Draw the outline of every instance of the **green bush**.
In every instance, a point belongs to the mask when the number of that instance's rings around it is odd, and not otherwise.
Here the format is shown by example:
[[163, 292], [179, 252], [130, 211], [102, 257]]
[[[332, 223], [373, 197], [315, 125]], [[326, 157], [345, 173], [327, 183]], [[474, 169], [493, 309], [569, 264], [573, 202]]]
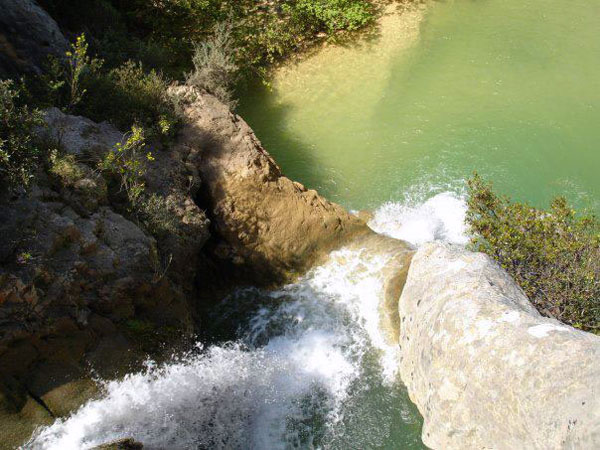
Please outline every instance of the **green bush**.
[[130, 204], [135, 209], [143, 199], [145, 191], [145, 183], [144, 179], [147, 169], [147, 161], [151, 161], [154, 159], [150, 151], [146, 151], [146, 145], [144, 133], [142, 128], [134, 126], [128, 136], [124, 143], [117, 143], [113, 149], [105, 155], [104, 159], [99, 164], [99, 169], [111, 176], [116, 180], [121, 192], [125, 193]]
[[373, 21], [375, 14], [375, 8], [371, 0], [277, 0], [266, 2], [255, 0], [168, 0], [157, 2], [148, 2], [144, 0], [137, 0], [129, 2], [114, 2], [129, 19], [130, 27], [145, 34], [145, 38], [170, 49], [173, 55], [172, 63], [183, 68], [189, 67], [196, 43], [205, 41], [210, 38], [218, 24], [227, 21], [233, 25], [232, 37], [236, 51], [235, 63], [244, 72], [253, 73], [320, 38], [319, 33], [330, 35], [343, 31], [354, 31]]
[[[113, 192], [117, 192], [123, 196], [129, 213], [154, 236], [161, 238], [178, 233], [178, 221], [170, 210], [165, 198], [155, 193], [149, 193], [146, 189], [145, 178], [148, 168], [148, 163], [155, 160], [151, 152], [147, 150], [144, 134], [142, 128], [134, 126], [124, 143], [117, 143], [113, 149], [100, 161], [98, 167], [107, 177], [113, 188]], [[78, 175], [71, 169], [72, 160], [63, 158], [56, 160], [53, 166], [53, 172], [66, 180]]]
[[46, 72], [38, 77], [24, 81], [23, 86], [28, 95], [28, 100], [40, 108], [55, 106], [67, 112], [85, 116], [99, 122], [107, 120], [121, 130], [128, 130], [135, 124], [144, 127], [148, 139], [158, 138], [166, 142], [174, 135], [179, 119], [176, 113], [175, 106], [168, 94], [169, 81], [155, 70], [145, 71], [141, 63], [126, 61], [118, 67], [108, 70], [103, 70], [103, 61], [89, 56], [89, 47], [86, 37], [82, 33], [62, 60], [51, 58]]
[[146, 129], [149, 139], [154, 137], [169, 138], [174, 134], [178, 120], [173, 103], [167, 94], [168, 82], [161, 74], [153, 70], [145, 72], [141, 64], [129, 61], [107, 73], [101, 73], [89, 82], [87, 99], [77, 108], [77, 112], [96, 121], [108, 120], [121, 130], [128, 129], [136, 124], [142, 126]]
[[467, 220], [473, 234], [471, 244], [474, 249], [488, 254], [501, 264], [517, 282], [540, 312], [587, 331], [600, 332], [600, 222], [591, 214], [577, 214], [561, 196], [553, 201], [549, 210], [539, 210], [524, 203], [512, 202], [506, 197], [500, 197], [476, 174], [469, 182], [469, 192]]
[[149, 195], [145, 195], [143, 201], [139, 203], [138, 212], [139, 218], [149, 232], [156, 237], [160, 238], [164, 238], [168, 236], [174, 236], [179, 234], [179, 222], [177, 218], [169, 208], [168, 204], [165, 198], [155, 193]]
[[31, 110], [27, 106], [18, 104], [19, 94], [12, 81], [0, 81], [0, 186], [12, 188], [28, 186], [40, 161], [42, 154], [40, 147], [34, 140], [34, 128], [43, 124], [41, 114], [36, 110]]
[[[51, 76], [45, 83], [54, 94], [43, 106], [55, 105], [65, 108], [77, 104], [76, 113], [90, 115], [97, 120], [109, 119], [122, 129], [129, 128], [134, 123], [126, 118], [133, 117], [148, 127], [148, 122], [166, 114], [148, 111], [148, 104], [157, 104], [164, 110], [165, 102], [147, 91], [153, 83], [164, 84], [163, 73], [174, 79], [182, 79], [187, 72], [198, 74], [194, 83], [201, 85], [226, 101], [230, 99], [233, 81], [265, 74], [270, 65], [326, 37], [338, 37], [340, 32], [357, 30], [373, 22], [377, 9], [375, 0], [275, 0], [267, 2], [259, 0], [163, 0], [159, 1], [133, 0], [41, 0], [42, 4], [70, 35], [86, 33], [85, 52], [65, 67], [55, 60], [49, 70]], [[99, 60], [87, 57], [88, 53], [101, 56], [107, 70], [90, 77]], [[32, 87], [34, 100], [44, 97]], [[83, 68], [80, 72], [69, 70], [70, 66]], [[223, 23], [228, 23], [227, 33], [222, 32]], [[70, 85], [73, 92], [69, 93], [65, 85]]]
[[291, 13], [304, 16], [307, 23], [312, 22], [316, 28], [332, 32], [343, 30], [353, 31], [358, 29], [370, 22], [373, 18], [373, 9], [372, 4], [366, 1], [358, 0], [298, 0], [287, 7]]
[[192, 61], [194, 65], [194, 70], [186, 75], [186, 83], [201, 89], [204, 89], [214, 95], [233, 109], [235, 105], [232, 94], [232, 90], [235, 84], [238, 72], [238, 67], [234, 60], [234, 50], [231, 30], [229, 25], [224, 23], [219, 24], [213, 36], [204, 42], [196, 45], [195, 51]]

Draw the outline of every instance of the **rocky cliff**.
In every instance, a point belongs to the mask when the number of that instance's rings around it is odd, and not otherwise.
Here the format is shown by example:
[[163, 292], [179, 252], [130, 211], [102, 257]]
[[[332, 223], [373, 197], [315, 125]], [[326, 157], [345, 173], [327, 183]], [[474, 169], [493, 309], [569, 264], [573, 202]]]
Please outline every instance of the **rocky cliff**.
[[511, 278], [487, 256], [440, 244], [428, 244], [418, 250], [413, 259], [399, 303], [400, 320], [401, 374], [411, 398], [424, 417], [423, 442], [436, 449], [591, 449], [600, 447], [600, 337], [580, 331], [540, 315]]
[[182, 101], [186, 123], [180, 135], [177, 149], [188, 148], [199, 152], [201, 161], [197, 169], [204, 185], [200, 200], [210, 217], [213, 233], [222, 238], [218, 254], [226, 257], [251, 275], [253, 281], [284, 280], [295, 272], [302, 271], [335, 247], [357, 235], [371, 233], [363, 221], [345, 211], [342, 207], [328, 201], [316, 192], [284, 176], [276, 163], [262, 146], [248, 125], [213, 96], [199, 93], [188, 87], [177, 87], [171, 92]]
[[47, 127], [39, 131], [42, 138], [60, 149], [60, 154], [71, 159], [73, 177], [63, 177], [50, 173], [41, 174], [30, 193], [14, 196], [4, 193], [0, 203], [0, 296], [0, 430], [9, 442], [19, 442], [30, 434], [33, 427], [67, 413], [96, 392], [89, 372], [111, 377], [150, 353], [156, 355], [162, 342], [175, 345], [201, 330], [200, 311], [237, 284], [247, 282], [262, 284], [282, 281], [303, 270], [326, 251], [356, 235], [369, 233], [365, 224], [315, 193], [285, 178], [244, 121], [211, 95], [181, 87], [177, 93], [184, 107], [184, 126], [173, 144], [155, 152], [144, 180], [148, 192], [163, 197], [174, 227], [170, 233], [155, 235], [118, 201], [97, 169], [97, 162], [124, 136], [108, 123], [100, 124], [53, 109], [46, 112]]

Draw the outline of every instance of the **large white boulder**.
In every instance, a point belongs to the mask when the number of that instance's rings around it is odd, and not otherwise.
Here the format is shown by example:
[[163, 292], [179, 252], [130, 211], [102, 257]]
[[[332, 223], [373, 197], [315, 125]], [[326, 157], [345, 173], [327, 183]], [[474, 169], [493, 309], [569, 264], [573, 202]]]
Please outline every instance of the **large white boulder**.
[[400, 322], [401, 374], [411, 398], [424, 417], [423, 442], [434, 449], [600, 449], [600, 337], [576, 329], [540, 315], [508, 274], [486, 255], [467, 251], [462, 248], [435, 243], [422, 246], [414, 256], [399, 303]]

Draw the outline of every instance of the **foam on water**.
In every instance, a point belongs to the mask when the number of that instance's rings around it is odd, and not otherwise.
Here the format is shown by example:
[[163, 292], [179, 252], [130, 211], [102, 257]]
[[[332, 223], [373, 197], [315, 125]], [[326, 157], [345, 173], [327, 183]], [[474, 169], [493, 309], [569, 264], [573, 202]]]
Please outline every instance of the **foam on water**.
[[377, 209], [369, 225], [375, 231], [398, 239], [402, 239], [418, 246], [424, 243], [438, 240], [458, 244], [465, 244], [468, 240], [465, 223], [465, 216], [467, 209], [465, 199], [452, 192], [442, 192], [420, 203], [409, 200], [404, 202], [389, 202]]
[[[37, 432], [26, 448], [63, 450], [87, 448], [119, 437], [134, 437], [150, 449], [171, 448], [346, 448], [349, 442], [360, 447], [372, 447], [386, 444], [390, 430], [407, 425], [414, 435], [403, 442], [404, 448], [421, 448], [418, 433], [419, 417], [403, 390], [398, 391], [398, 348], [388, 344], [379, 326], [379, 305], [383, 297], [382, 270], [394, 255], [379, 251], [346, 248], [332, 253], [327, 263], [312, 270], [299, 281], [272, 292], [250, 289], [238, 292], [224, 302], [222, 313], [248, 308], [252, 311], [241, 323], [235, 343], [203, 348], [158, 367], [150, 364], [145, 371], [105, 383], [103, 396], [86, 404], [69, 417]], [[420, 204], [387, 204], [378, 209], [370, 225], [376, 230], [417, 244], [434, 239], [464, 242], [464, 202], [455, 195], [444, 192]], [[377, 417], [376, 423], [367, 423], [373, 416]]]

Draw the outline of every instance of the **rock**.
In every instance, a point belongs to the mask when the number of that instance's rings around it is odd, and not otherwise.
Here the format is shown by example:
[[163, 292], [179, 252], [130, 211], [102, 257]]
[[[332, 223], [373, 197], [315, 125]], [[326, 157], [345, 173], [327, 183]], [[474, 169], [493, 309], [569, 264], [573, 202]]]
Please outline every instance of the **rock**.
[[128, 438], [122, 439], [110, 442], [93, 448], [92, 450], [139, 450], [143, 449], [143, 444], [136, 442], [134, 439]]
[[419, 249], [413, 259], [399, 303], [400, 320], [401, 375], [411, 397], [424, 417], [423, 442], [433, 449], [591, 449], [600, 447], [600, 337], [580, 331], [539, 314], [510, 276], [486, 255], [469, 252], [461, 248], [438, 244], [428, 244]]
[[0, 78], [15, 77], [23, 73], [41, 73], [41, 69], [46, 62], [49, 54], [59, 58], [64, 57], [68, 47], [68, 43], [54, 20], [33, 0], [0, 0]]
[[117, 143], [124, 141], [124, 134], [107, 122], [97, 123], [84, 117], [65, 114], [57, 108], [50, 108], [44, 112], [44, 120], [47, 126], [40, 130], [40, 137], [54, 144], [66, 153], [80, 157], [86, 157], [97, 161]]
[[[247, 125], [214, 97], [185, 88], [173, 88], [180, 91], [186, 121], [175, 145], [166, 149], [151, 147], [154, 157], [145, 174], [144, 209], [132, 211], [112, 179], [103, 180], [96, 163], [124, 136], [108, 123], [100, 124], [53, 109], [46, 111], [46, 127], [39, 130], [40, 135], [61, 150], [52, 157], [48, 175], [40, 173], [30, 193], [14, 197], [0, 194], [0, 378], [7, 381], [0, 417], [0, 429], [12, 429], [9, 445], [19, 445], [37, 425], [52, 417], [64, 416], [96, 393], [88, 368], [107, 378], [136, 368], [134, 364], [149, 353], [160, 360], [160, 348], [171, 353], [173, 347], [198, 331], [201, 311], [240, 284], [239, 271], [250, 284], [271, 283], [288, 279], [351, 238], [376, 239], [364, 222], [310, 190], [284, 177]], [[402, 247], [397, 256], [403, 261], [407, 249]], [[25, 407], [44, 414], [25, 414]]]
[[214, 232], [224, 241], [218, 253], [239, 266], [248, 268], [254, 275], [254, 283], [261, 275], [264, 281], [287, 279], [291, 274], [303, 271], [322, 256], [357, 235], [371, 233], [365, 223], [339, 206], [326, 200], [313, 190], [309, 190], [282, 175], [281, 170], [262, 146], [248, 125], [213, 96], [187, 87], [173, 87], [171, 93], [181, 100], [186, 122], [177, 144], [197, 154], [196, 163], [202, 182], [201, 201], [209, 214]]

